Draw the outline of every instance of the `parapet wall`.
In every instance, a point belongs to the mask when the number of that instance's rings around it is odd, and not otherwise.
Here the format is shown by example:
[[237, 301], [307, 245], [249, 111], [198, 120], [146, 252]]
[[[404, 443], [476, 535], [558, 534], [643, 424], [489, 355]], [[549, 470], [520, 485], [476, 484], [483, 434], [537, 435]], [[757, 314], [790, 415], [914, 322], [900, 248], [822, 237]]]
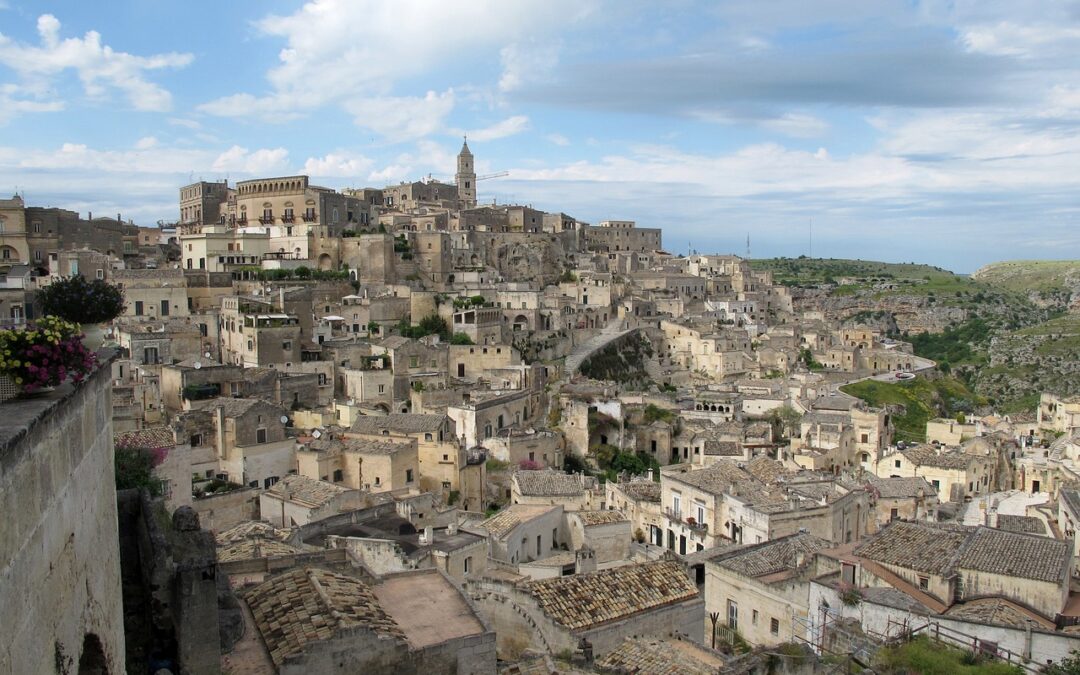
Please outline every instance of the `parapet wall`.
[[111, 673], [125, 673], [125, 656], [114, 466], [109, 358], [80, 386], [65, 385], [37, 398], [13, 400], [0, 405], [0, 594], [0, 673], [76, 673], [84, 650]]

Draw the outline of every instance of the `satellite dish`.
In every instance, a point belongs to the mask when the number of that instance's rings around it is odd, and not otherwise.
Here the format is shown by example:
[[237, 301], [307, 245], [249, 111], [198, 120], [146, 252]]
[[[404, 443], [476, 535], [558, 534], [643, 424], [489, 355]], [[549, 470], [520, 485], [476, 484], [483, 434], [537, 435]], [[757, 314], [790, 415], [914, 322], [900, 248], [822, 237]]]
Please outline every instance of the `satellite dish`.
[[204, 357], [209, 359], [212, 355], [210, 351], [208, 351], [204, 353]]
[[201, 362], [197, 361], [193, 364], [193, 367], [197, 370], [201, 368], [202, 366]]
[[280, 418], [280, 422], [284, 424], [288, 422], [289, 418], [287, 415], [282, 415]]
[[316, 429], [312, 432], [312, 436], [317, 439], [321, 438], [322, 434], [322, 432]]

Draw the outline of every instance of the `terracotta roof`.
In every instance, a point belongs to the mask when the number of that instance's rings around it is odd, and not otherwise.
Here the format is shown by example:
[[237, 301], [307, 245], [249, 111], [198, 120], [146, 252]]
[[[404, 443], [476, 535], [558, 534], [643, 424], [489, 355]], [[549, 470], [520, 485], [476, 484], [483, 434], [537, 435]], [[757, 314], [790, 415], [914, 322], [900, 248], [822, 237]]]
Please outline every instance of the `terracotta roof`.
[[611, 621], [622, 619], [646, 610], [674, 603], [698, 599], [697, 587], [689, 578], [681, 565], [673, 561], [662, 561], [635, 565], [630, 565], [589, 573], [530, 582], [524, 585], [524, 590], [535, 597], [542, 610], [553, 620], [571, 630], [588, 628]]
[[228, 562], [289, 555], [301, 552], [298, 548], [278, 540], [255, 537], [223, 545], [218, 548], [218, 562]]
[[880, 497], [884, 499], [914, 498], [918, 496], [921, 488], [923, 496], [937, 495], [937, 490], [922, 477], [906, 477], [882, 478], [872, 475], [867, 475], [867, 481], [877, 492]]
[[323, 505], [342, 493], [347, 491], [347, 488], [324, 481], [314, 479], [298, 474], [289, 474], [269, 488], [266, 492], [281, 499], [311, 508], [315, 508]]
[[917, 466], [931, 466], [941, 468], [957, 470], [966, 470], [975, 456], [958, 450], [939, 453], [935, 448], [929, 445], [922, 445], [914, 448], [909, 448], [899, 452]]
[[519, 525], [532, 519], [547, 513], [553, 509], [561, 507], [538, 505], [514, 504], [505, 508], [481, 523], [479, 527], [484, 529], [492, 536], [496, 538], [503, 538]]
[[1043, 535], [1047, 535], [1046, 524], [1042, 519], [1032, 516], [1006, 515], [997, 515], [997, 528], [1005, 531]]
[[1011, 532], [990, 528], [980, 527], [972, 536], [969, 544], [959, 554], [955, 567], [990, 573], [1054, 583], [1063, 583], [1068, 580], [1070, 557], [1070, 543], [1041, 536]]
[[331, 640], [340, 630], [358, 627], [364, 627], [383, 637], [405, 644], [405, 636], [402, 630], [385, 612], [368, 586], [358, 579], [315, 568], [298, 568], [268, 580], [245, 592], [243, 596], [250, 608], [256, 625], [275, 664], [279, 666], [290, 656], [302, 653], [310, 643]]
[[661, 488], [660, 483], [652, 480], [637, 480], [619, 484], [619, 486], [627, 497], [635, 500], [660, 503], [661, 499]]
[[580, 519], [583, 525], [588, 526], [609, 524], [625, 522], [628, 520], [621, 510], [592, 510], [588, 511], [579, 511], [572, 514]]
[[1029, 627], [1047, 630], [1055, 630], [1056, 626], [1054, 622], [1005, 598], [993, 597], [989, 598], [979, 598], [956, 604], [949, 608], [944, 614], [949, 617], [972, 620], [1001, 625], [1011, 626], [1023, 629]]
[[380, 434], [385, 430], [394, 433], [402, 433], [406, 434], [426, 432], [437, 432], [445, 425], [446, 416], [438, 414], [400, 413], [379, 416], [371, 415], [361, 416], [355, 420], [351, 428], [351, 432], [367, 434]]
[[683, 642], [649, 637], [628, 637], [615, 649], [596, 661], [595, 666], [603, 672], [632, 673], [639, 675], [714, 675], [724, 662], [719, 656], [706, 652], [702, 647]]
[[291, 534], [290, 530], [277, 528], [264, 521], [245, 521], [214, 535], [219, 546], [252, 538], [274, 539], [282, 542]]
[[130, 447], [151, 449], [156, 448], [173, 448], [176, 444], [175, 437], [171, 428], [163, 426], [149, 427], [138, 430], [114, 434], [114, 442], [118, 444], [124, 444]]
[[856, 555], [881, 563], [911, 569], [929, 574], [944, 576], [948, 574], [954, 556], [968, 538], [970, 530], [966, 528], [894, 521], [868, 542], [855, 549]]
[[513, 474], [512, 480], [516, 482], [520, 494], [524, 496], [541, 496], [545, 497], [558, 496], [579, 496], [584, 494], [584, 490], [578, 476], [554, 470], [538, 470], [536, 471], [518, 471]]
[[974, 528], [950, 525], [896, 521], [889, 525], [867, 543], [855, 549], [855, 555], [874, 561], [945, 577], [957, 570], [970, 570], [1060, 584], [1069, 577], [1070, 545], [1066, 542], [1042, 536], [1007, 531], [981, 526]]
[[830, 542], [806, 533], [800, 533], [754, 545], [750, 547], [733, 551], [715, 560], [716, 564], [743, 576], [752, 577], [761, 577], [782, 571], [796, 569], [799, 555], [805, 555], [805, 560], [810, 560], [815, 552], [833, 546]]
[[737, 466], [734, 462], [721, 460], [708, 467], [684, 472], [675, 472], [664, 474], [667, 478], [690, 485], [714, 494], [721, 494], [736, 482], [744, 481], [750, 479], [750, 474]]

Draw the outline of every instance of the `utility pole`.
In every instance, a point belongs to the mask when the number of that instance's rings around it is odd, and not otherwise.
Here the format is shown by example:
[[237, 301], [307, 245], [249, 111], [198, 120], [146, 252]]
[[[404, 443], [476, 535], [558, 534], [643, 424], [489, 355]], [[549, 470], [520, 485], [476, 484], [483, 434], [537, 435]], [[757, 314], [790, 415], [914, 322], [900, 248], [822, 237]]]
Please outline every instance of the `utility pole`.
[[809, 253], [808, 257], [813, 258], [812, 249], [812, 217], [810, 217], [809, 222]]

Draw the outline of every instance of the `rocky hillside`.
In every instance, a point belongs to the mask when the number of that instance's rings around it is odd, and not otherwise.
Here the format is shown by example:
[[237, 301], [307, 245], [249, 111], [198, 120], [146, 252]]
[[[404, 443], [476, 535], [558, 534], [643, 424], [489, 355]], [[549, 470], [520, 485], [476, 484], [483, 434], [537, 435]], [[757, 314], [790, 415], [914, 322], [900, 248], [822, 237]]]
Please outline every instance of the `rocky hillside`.
[[1032, 302], [1041, 307], [1051, 307], [1080, 309], [1080, 261], [1004, 261], [985, 266], [972, 275], [974, 279], [1000, 289], [1024, 295]]
[[754, 268], [773, 270], [774, 279], [790, 287], [798, 308], [824, 308], [829, 316], [849, 324], [865, 324], [894, 335], [905, 335], [913, 343], [916, 354], [933, 359], [971, 390], [974, 396], [1003, 412], [1034, 411], [1040, 391], [1080, 394], [1080, 261], [1018, 261], [998, 263], [983, 268], [970, 278], [926, 265], [881, 263], [869, 261], [798, 259], [753, 260]]

